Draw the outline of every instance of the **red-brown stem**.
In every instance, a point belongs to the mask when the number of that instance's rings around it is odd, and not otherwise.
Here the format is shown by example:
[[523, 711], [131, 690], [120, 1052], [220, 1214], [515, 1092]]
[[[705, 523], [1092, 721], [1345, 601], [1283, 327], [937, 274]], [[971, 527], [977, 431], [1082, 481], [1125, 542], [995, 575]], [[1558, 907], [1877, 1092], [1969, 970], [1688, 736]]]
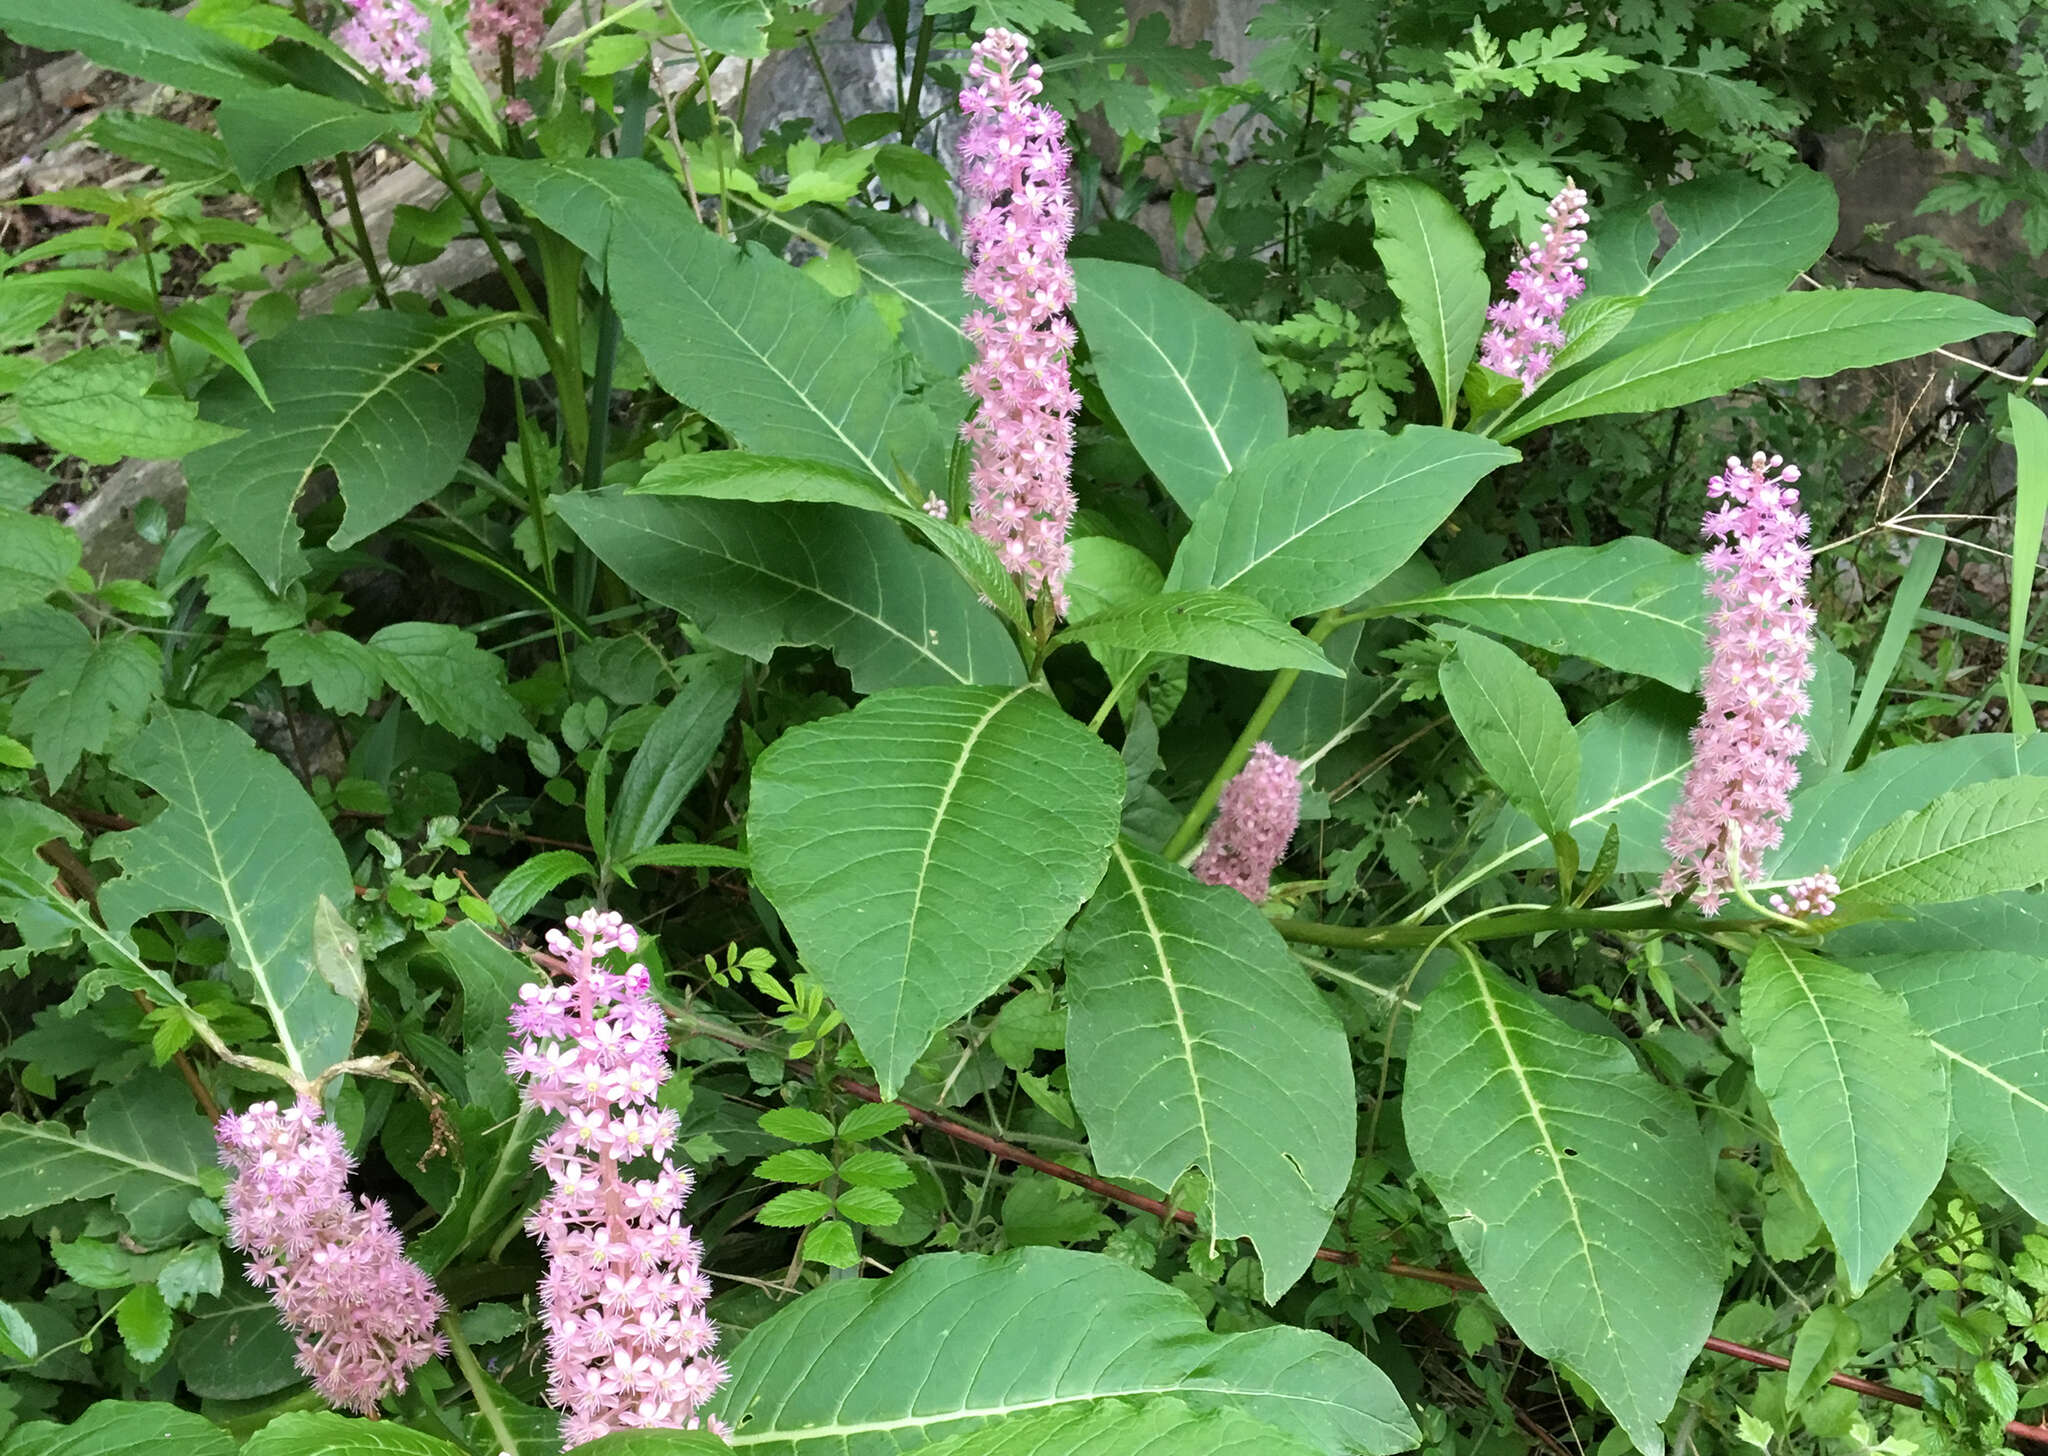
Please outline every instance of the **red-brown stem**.
[[[1055, 1162], [913, 1105], [898, 1102], [916, 1123], [1010, 1163], [1028, 1167], [1121, 1204], [1196, 1228], [1193, 1214], [1108, 1181]], [[1485, 1292], [1480, 1281], [1468, 1275], [1389, 1260], [1381, 1267], [1387, 1274], [1469, 1292]], [[1911, 1392], [1835, 1371], [1826, 1382], [1867, 1397], [1919, 1409], [1925, 1401]], [[1789, 1370], [1791, 1362], [1785, 1357], [1712, 1336], [1704, 1343], [1704, 1349], [1777, 1371]], [[2016, 1420], [2006, 1423], [2005, 1432], [2010, 1437], [2048, 1444], [2048, 1426], [2029, 1425]], [[836, 1088], [859, 1099], [878, 1103], [885, 1100], [875, 1086], [841, 1077]], [[1316, 1260], [1347, 1265], [1360, 1264], [1357, 1254], [1323, 1247], [1315, 1253]]]

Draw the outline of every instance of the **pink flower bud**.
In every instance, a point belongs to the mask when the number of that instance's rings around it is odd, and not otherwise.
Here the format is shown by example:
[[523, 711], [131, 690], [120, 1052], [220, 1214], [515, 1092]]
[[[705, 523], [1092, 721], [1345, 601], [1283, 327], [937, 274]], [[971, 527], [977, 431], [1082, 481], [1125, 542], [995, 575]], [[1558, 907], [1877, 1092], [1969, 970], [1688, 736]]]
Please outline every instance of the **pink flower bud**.
[[1193, 875], [1205, 883], [1236, 889], [1257, 905], [1269, 898], [1272, 873], [1284, 856], [1298, 825], [1301, 799], [1300, 765], [1263, 742], [1257, 743], [1243, 768], [1224, 787], [1205, 847], [1193, 865]]
[[1586, 239], [1587, 194], [1570, 181], [1551, 203], [1538, 246], [1529, 250], [1507, 277], [1509, 296], [1493, 304], [1487, 314], [1493, 325], [1482, 342], [1480, 362], [1493, 371], [1522, 381], [1525, 398], [1552, 365], [1556, 353], [1568, 342], [1557, 322], [1584, 288], [1582, 247]]

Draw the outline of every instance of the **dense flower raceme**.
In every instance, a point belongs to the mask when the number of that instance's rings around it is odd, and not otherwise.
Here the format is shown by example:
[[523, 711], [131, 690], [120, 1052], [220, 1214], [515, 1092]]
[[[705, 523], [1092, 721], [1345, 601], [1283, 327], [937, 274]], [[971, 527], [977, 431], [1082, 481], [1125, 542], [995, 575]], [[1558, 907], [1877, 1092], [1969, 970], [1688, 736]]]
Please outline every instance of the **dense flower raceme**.
[[1705, 708], [1693, 734], [1694, 758], [1667, 830], [1665, 845], [1674, 858], [1661, 887], [1666, 898], [1682, 894], [1688, 880], [1697, 877], [1696, 900], [1710, 914], [1718, 912], [1730, 882], [1727, 860], [1730, 831], [1740, 832], [1739, 869], [1745, 881], [1760, 877], [1763, 853], [1780, 844], [1791, 791], [1797, 784], [1796, 762], [1809, 740], [1800, 723], [1808, 710], [1815, 614], [1805, 595], [1813, 555], [1806, 543], [1811, 521], [1799, 508], [1798, 468], [1758, 452], [1747, 464], [1732, 456], [1724, 473], [1709, 481], [1709, 497], [1721, 501], [1703, 522], [1703, 534], [1719, 539], [1704, 556], [1709, 593], [1718, 604], [1710, 619], [1710, 657], [1702, 685]]
[[1487, 315], [1493, 326], [1483, 339], [1480, 360], [1486, 367], [1522, 382], [1524, 396], [1531, 394], [1567, 340], [1559, 324], [1571, 301], [1583, 293], [1585, 259], [1579, 255], [1586, 239], [1587, 193], [1569, 182], [1551, 203], [1539, 244], [1526, 253], [1507, 277], [1508, 296], [1492, 304]]
[[435, 1325], [446, 1305], [424, 1273], [406, 1258], [385, 1204], [352, 1199], [345, 1188], [351, 1165], [339, 1132], [308, 1099], [285, 1111], [269, 1101], [221, 1118], [216, 1129], [221, 1161], [236, 1171], [225, 1196], [231, 1243], [252, 1258], [245, 1271], [252, 1283], [268, 1289], [282, 1319], [298, 1341], [298, 1364], [330, 1404], [367, 1413], [387, 1391], [403, 1391], [411, 1372], [445, 1347]]
[[[527, 80], [538, 74], [542, 44], [547, 36], [543, 0], [472, 0], [469, 12], [468, 38], [480, 66], [487, 75], [499, 76], [503, 56], [510, 54], [514, 78]], [[508, 119], [521, 122], [532, 119], [532, 107], [522, 99], [506, 96], [505, 111]]]
[[[725, 1430], [696, 1412], [726, 1380], [726, 1366], [712, 1354], [718, 1333], [703, 1311], [711, 1289], [701, 1265], [701, 1247], [680, 1215], [693, 1179], [665, 1157], [676, 1136], [677, 1115], [655, 1101], [669, 1074], [665, 1024], [644, 964], [609, 972], [601, 964], [612, 952], [635, 953], [639, 934], [616, 913], [585, 912], [548, 935], [548, 949], [567, 964], [567, 980], [523, 986], [509, 1019], [516, 1039], [507, 1061], [530, 1106], [565, 1117], [534, 1151], [553, 1184], [527, 1224], [548, 1254], [541, 1292], [548, 1341], [551, 1402], [567, 1411], [562, 1439], [570, 1447], [631, 1426]], [[638, 1162], [648, 1176], [630, 1177], [623, 1168]]]
[[397, 90], [408, 92], [423, 102], [433, 95], [427, 46], [428, 20], [412, 0], [347, 0], [353, 15], [336, 32], [335, 39], [359, 64]]
[[1006, 567], [1023, 578], [1027, 596], [1049, 595], [1063, 613], [1070, 552], [1066, 537], [1075, 502], [1070, 480], [1077, 395], [1066, 363], [1077, 336], [1065, 313], [1075, 294], [1066, 248], [1074, 226], [1063, 121], [1056, 111], [1031, 99], [1041, 91], [1040, 68], [1030, 64], [1024, 39], [997, 27], [975, 45], [959, 107], [971, 121], [961, 142], [962, 185], [971, 205], [965, 228], [974, 256], [965, 287], [989, 308], [972, 313], [963, 326], [979, 352], [965, 379], [980, 405], [963, 432], [974, 448], [972, 527], [994, 545]]
[[1256, 744], [1242, 769], [1227, 783], [1219, 797], [1217, 814], [1205, 846], [1192, 867], [1195, 877], [1206, 883], [1236, 889], [1258, 905], [1269, 897], [1272, 873], [1285, 855], [1298, 825], [1301, 801], [1300, 764], [1262, 741]]

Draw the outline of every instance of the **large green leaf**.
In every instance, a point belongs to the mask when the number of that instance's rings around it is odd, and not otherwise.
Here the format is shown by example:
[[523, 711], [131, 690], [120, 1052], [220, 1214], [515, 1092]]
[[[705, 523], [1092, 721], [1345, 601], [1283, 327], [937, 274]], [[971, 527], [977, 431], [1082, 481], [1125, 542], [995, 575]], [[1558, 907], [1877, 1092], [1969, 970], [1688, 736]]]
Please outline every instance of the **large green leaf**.
[[1250, 670], [1289, 669], [1341, 676], [1343, 670], [1329, 660], [1322, 649], [1264, 606], [1235, 592], [1213, 590], [1165, 593], [1101, 612], [1068, 627], [1055, 640], [1056, 644], [1076, 642], [1134, 652], [1184, 654]]
[[184, 20], [180, 15], [118, 0], [0, 0], [0, 31], [19, 45], [55, 52], [78, 51], [98, 65], [197, 95], [222, 98], [263, 91], [290, 83], [288, 74], [268, 58]]
[[1643, 1073], [1624, 1041], [1576, 1029], [1469, 953], [1425, 999], [1409, 1044], [1403, 1107], [1407, 1146], [1448, 1214], [1453, 1240], [1532, 1353], [1564, 1362], [1593, 1388], [1641, 1451], [1657, 1456], [1665, 1449], [1660, 1425], [1711, 1326], [1726, 1272], [1725, 1223], [1716, 1205], [1708, 1151], [1686, 1098]]
[[0, 1218], [12, 1218], [70, 1201], [110, 1197], [136, 1239], [146, 1245], [163, 1244], [191, 1227], [188, 1209], [194, 1199], [217, 1196], [224, 1185], [209, 1123], [193, 1104], [189, 1091], [166, 1072], [150, 1071], [96, 1093], [87, 1104], [83, 1130], [75, 1133], [58, 1121], [29, 1122], [13, 1116], [0, 1116]]
[[555, 508], [582, 540], [636, 591], [693, 618], [714, 644], [764, 662], [783, 644], [830, 647], [861, 692], [922, 683], [1016, 683], [1025, 669], [1010, 638], [968, 585], [938, 558], [915, 547], [885, 518], [843, 506], [787, 505], [633, 495], [612, 491], [558, 496]]
[[1738, 172], [1687, 182], [1654, 197], [1677, 236], [1635, 295], [1640, 301], [1629, 323], [1609, 346], [1622, 351], [1714, 314], [1778, 294], [1826, 249], [1837, 231], [1837, 207], [1833, 186], [1824, 175], [1800, 167], [1776, 188]]
[[625, 859], [660, 842], [687, 794], [693, 789], [724, 739], [745, 675], [743, 664], [728, 654], [705, 652], [684, 660], [687, 678], [650, 727], [626, 769], [607, 819], [605, 852], [608, 862]]
[[1648, 412], [1695, 402], [1761, 380], [1798, 380], [1891, 362], [1986, 333], [2032, 333], [2026, 320], [2002, 315], [1972, 300], [1937, 293], [1884, 289], [1792, 292], [1718, 314], [1655, 339], [1607, 364], [1597, 366], [1553, 392], [1541, 393], [1530, 412], [1514, 416], [1498, 438], [1511, 441], [1542, 427], [1593, 415]]
[[1490, 290], [1483, 250], [1468, 224], [1442, 195], [1422, 182], [1406, 178], [1380, 178], [1368, 183], [1374, 230], [1374, 245], [1420, 361], [1436, 386], [1445, 427], [1453, 424], [1457, 398], [1485, 327]]
[[1440, 633], [1455, 645], [1454, 655], [1442, 665], [1439, 678], [1446, 707], [1481, 767], [1513, 805], [1552, 837], [1565, 834], [1576, 809], [1581, 766], [1579, 745], [1560, 698], [1547, 681], [1512, 650], [1481, 634], [1446, 628]]
[[414, 621], [393, 623], [381, 628], [365, 642], [379, 673], [426, 722], [490, 747], [502, 740], [528, 737], [531, 730], [509, 688], [504, 660], [480, 646], [473, 631], [447, 623]]
[[1947, 902], [2032, 886], [2048, 879], [2048, 777], [2022, 777], [1973, 784], [1945, 793], [1926, 806], [1879, 829], [1851, 850], [1839, 873], [1843, 896], [1876, 903], [1915, 904]]
[[329, 1411], [291, 1411], [266, 1423], [242, 1446], [243, 1456], [461, 1456], [460, 1448], [441, 1438], [410, 1428], [396, 1421], [361, 1419]]
[[889, 516], [914, 529], [955, 566], [972, 587], [1020, 628], [1028, 629], [1026, 610], [1016, 582], [987, 541], [961, 523], [937, 519], [867, 473], [817, 461], [763, 455], [744, 451], [716, 451], [690, 455], [655, 465], [632, 489], [632, 493], [768, 503], [801, 502], [844, 506]]
[[754, 879], [782, 917], [803, 957], [834, 998], [891, 1097], [937, 1030], [1018, 974], [1065, 923], [1100, 880], [1120, 816], [1125, 778], [1120, 757], [1040, 691], [1024, 688], [911, 688], [876, 695], [848, 714], [801, 726], [781, 737], [755, 765], [747, 823]]
[[335, 98], [287, 87], [226, 100], [214, 112], [215, 127], [241, 181], [251, 188], [291, 168], [338, 154], [353, 154], [397, 130], [413, 131], [420, 119], [415, 115], [373, 111]]
[[1935, 743], [1908, 745], [1875, 753], [1856, 769], [1795, 792], [1784, 841], [1767, 864], [1774, 877], [1794, 877], [1841, 865], [1851, 849], [1881, 826], [1930, 804], [1937, 796], [1970, 784], [2027, 774], [2048, 775], [2048, 741], [2022, 743], [2011, 734], [1975, 734]]
[[703, 227], [676, 185], [639, 160], [589, 159], [574, 163], [494, 164], [489, 175], [524, 207], [603, 261], [613, 304], [656, 379], [679, 400], [703, 413], [746, 449], [848, 465], [915, 499], [943, 482], [948, 441], [935, 415], [905, 389], [912, 364], [873, 307], [863, 299], [835, 299], [817, 283], [763, 249], [735, 245]]
[[139, 634], [108, 633], [94, 640], [76, 619], [66, 617], [60, 634], [67, 648], [62, 655], [46, 662], [14, 702], [14, 732], [26, 736], [52, 788], [65, 785], [84, 754], [115, 751], [137, 733], [163, 685], [162, 653], [154, 640]]
[[202, 1415], [167, 1404], [141, 1401], [105, 1400], [94, 1404], [68, 1424], [40, 1421], [17, 1427], [0, 1446], [0, 1456], [146, 1456], [175, 1447], [181, 1456], [235, 1456], [237, 1444], [227, 1431]]
[[54, 449], [103, 466], [129, 458], [172, 459], [228, 439], [232, 431], [198, 417], [196, 406], [181, 393], [153, 392], [158, 369], [153, 359], [118, 347], [105, 346], [78, 350], [37, 371], [13, 396], [23, 426]]
[[1106, 1401], [1094, 1406], [1066, 1406], [1015, 1415], [924, 1449], [928, 1456], [1315, 1456], [1316, 1448], [1246, 1415], [1227, 1409], [1194, 1410], [1176, 1397], [1156, 1397], [1141, 1401]]
[[0, 507], [0, 613], [12, 612], [25, 605], [39, 603], [66, 585], [87, 586], [90, 579], [79, 575], [82, 551], [79, 535], [58, 519], [8, 507]]
[[1224, 1238], [1249, 1237], [1260, 1253], [1266, 1300], [1275, 1301], [1309, 1267], [1348, 1179], [1355, 1149], [1356, 1103], [1344, 1031], [1263, 915], [1235, 890], [1199, 884], [1183, 868], [1126, 844], [1118, 844], [1103, 883], [1069, 933], [1067, 1061], [1075, 1106], [1086, 1122], [1097, 1170], [1169, 1190], [1191, 1166], [1208, 1177], [1207, 1232]]
[[191, 1319], [177, 1338], [172, 1358], [189, 1393], [206, 1398], [241, 1400], [266, 1395], [305, 1381], [296, 1364], [296, 1344], [290, 1333], [283, 1328], [267, 1295], [239, 1278], [221, 1295], [203, 1297], [195, 1303]]
[[732, 1358], [733, 1378], [711, 1409], [736, 1428], [731, 1446], [774, 1456], [889, 1456], [981, 1428], [1014, 1413], [1171, 1394], [1198, 1410], [1232, 1409], [1278, 1429], [1325, 1456], [1380, 1456], [1409, 1448], [1419, 1436], [1393, 1385], [1355, 1349], [1319, 1332], [1283, 1326], [1212, 1335], [1194, 1306], [1177, 1290], [1104, 1255], [1051, 1248], [1026, 1248], [995, 1256], [939, 1254], [916, 1257], [889, 1279], [831, 1281], [768, 1319], [743, 1341]]
[[1705, 652], [1703, 574], [1698, 561], [1646, 537], [1626, 537], [1599, 547], [1565, 547], [1539, 552], [1422, 595], [1371, 607], [1376, 616], [1439, 616], [1497, 633], [1555, 653], [1580, 656], [1616, 670], [1644, 675], [1685, 691], [1694, 685]]
[[206, 714], [173, 708], [157, 716], [114, 765], [121, 774], [144, 782], [167, 801], [161, 813], [139, 828], [99, 839], [94, 853], [118, 860], [124, 872], [101, 888], [100, 905], [108, 930], [120, 938], [142, 917], [168, 910], [190, 910], [210, 916], [226, 930], [235, 962], [252, 980], [258, 1004], [268, 1011], [286, 1062], [301, 1076], [312, 1076], [349, 1055], [357, 1018], [356, 1006], [326, 983], [314, 966], [313, 919], [322, 895], [337, 905], [353, 902], [353, 884], [345, 855], [316, 805], [286, 767], [230, 723]]
[[769, 54], [765, 32], [770, 22], [770, 10], [765, 0], [679, 0], [674, 10], [687, 28], [693, 44], [724, 56], [760, 60]]
[[277, 405], [269, 409], [238, 375], [222, 375], [203, 396], [208, 419], [243, 430], [240, 436], [189, 455], [184, 464], [194, 509], [240, 552], [274, 592], [303, 572], [295, 504], [316, 468], [333, 467], [347, 511], [328, 544], [337, 549], [362, 541], [444, 488], [467, 453], [481, 409], [483, 365], [476, 352], [458, 341], [496, 317], [487, 313], [455, 319], [378, 310], [309, 318], [250, 348], [250, 359]]
[[2002, 682], [2014, 733], [2023, 740], [2035, 731], [2031, 702], [2022, 680], [2022, 654], [2026, 645], [2026, 631], [2044, 530], [2048, 530], [2048, 415], [2017, 391], [2006, 396], [2007, 415], [2016, 455], [2012, 573], [2009, 595], [2006, 659]]
[[1414, 553], [1484, 475], [1519, 458], [1517, 453], [1469, 433], [1412, 425], [1396, 437], [1372, 430], [1315, 430], [1261, 448], [1224, 479], [1196, 513], [1192, 528], [1179, 547], [1167, 582], [1168, 590], [1227, 589], [1252, 598], [1288, 618], [1352, 602]]
[[1099, 259], [1078, 259], [1073, 263], [1078, 295], [1074, 308], [1105, 395], [1132, 442], [1165, 489], [1188, 514], [1195, 515], [1219, 482], [1263, 447], [1277, 442], [1286, 435], [1286, 402], [1280, 383], [1264, 366], [1250, 332], [1222, 310], [1153, 268]]
[[[1645, 685], [1581, 721], [1574, 731], [1579, 744], [1581, 809], [1570, 820], [1582, 863], [1592, 863], [1611, 824], [1619, 835], [1617, 874], [1660, 871], [1669, 859], [1662, 843], [1666, 822], [1691, 758], [1690, 730], [1696, 715], [1696, 702], [1661, 686]], [[1463, 888], [1506, 868], [1531, 868], [1544, 862], [1547, 835], [1520, 811], [1507, 814], [1487, 836], [1480, 853], [1455, 883]], [[1432, 898], [1432, 911], [1450, 898], [1445, 895]]]
[[933, 379], [958, 379], [975, 357], [975, 347], [966, 337], [961, 323], [973, 303], [963, 289], [966, 260], [957, 248], [931, 227], [893, 213], [862, 207], [856, 216], [820, 205], [799, 210], [794, 216], [808, 231], [852, 255], [868, 287], [883, 298], [900, 301], [902, 342]]
[[1948, 1145], [1948, 1084], [1942, 1061], [1897, 994], [1883, 989], [1867, 974], [1767, 937], [1747, 959], [1741, 990], [1741, 1028], [1752, 1048], [1757, 1081], [1776, 1119], [1787, 1155], [1835, 1240], [1853, 1293], [1859, 1293], [1908, 1228], [1943, 1171]]
[[1856, 961], [1884, 990], [1902, 996], [1915, 1023], [1928, 1034], [1937, 1053], [1947, 1062], [1952, 1100], [1950, 1130], [1953, 1152], [1984, 1169], [2036, 1219], [2048, 1221], [2048, 1172], [2039, 1152], [2048, 1143], [2048, 965], [2037, 938], [2030, 953], [1952, 949]]

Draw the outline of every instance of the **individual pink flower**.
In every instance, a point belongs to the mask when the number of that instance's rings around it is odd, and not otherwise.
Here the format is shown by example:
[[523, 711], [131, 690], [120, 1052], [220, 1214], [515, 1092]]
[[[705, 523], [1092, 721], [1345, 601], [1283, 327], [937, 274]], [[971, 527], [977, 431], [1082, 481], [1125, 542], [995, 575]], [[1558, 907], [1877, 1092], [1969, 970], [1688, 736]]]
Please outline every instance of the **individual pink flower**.
[[1783, 894], [1774, 894], [1769, 902], [1771, 908], [1783, 915], [1811, 918], [1825, 918], [1833, 915], [1837, 909], [1835, 897], [1841, 892], [1839, 882], [1831, 872], [1823, 871], [1795, 880], [1786, 886]]
[[553, 1186], [527, 1222], [548, 1256], [540, 1288], [549, 1354], [549, 1402], [564, 1410], [563, 1443], [573, 1447], [618, 1430], [650, 1427], [728, 1431], [721, 1422], [697, 1413], [726, 1380], [726, 1366], [712, 1353], [718, 1334], [702, 1310], [711, 1290], [701, 1266], [702, 1249], [679, 1213], [692, 1185], [691, 1174], [667, 1160], [679, 1119], [656, 1099], [669, 1074], [664, 1014], [651, 996], [649, 970], [637, 961], [618, 973], [601, 966], [614, 950], [633, 955], [640, 937], [618, 914], [592, 910], [547, 933], [548, 949], [565, 963], [567, 980], [524, 985], [509, 1018], [516, 1039], [506, 1061], [531, 1106], [564, 1118], [534, 1149]]
[[1243, 768], [1227, 783], [1219, 797], [1217, 813], [1206, 843], [1191, 869], [1196, 878], [1206, 883], [1236, 889], [1257, 905], [1269, 898], [1272, 873], [1284, 856], [1298, 826], [1301, 800], [1300, 764], [1263, 741], [1256, 744]]
[[411, 94], [423, 102], [433, 95], [427, 46], [428, 20], [411, 0], [347, 0], [353, 16], [336, 31], [335, 39], [361, 66], [394, 88]]
[[481, 70], [488, 76], [498, 76], [505, 42], [509, 42], [515, 77], [527, 80], [538, 74], [542, 44], [546, 38], [545, 0], [471, 0], [468, 25], [468, 40]]
[[1505, 282], [1510, 295], [1491, 305], [1487, 315], [1493, 326], [1483, 339], [1480, 360], [1490, 370], [1522, 381], [1524, 397], [1532, 393], [1567, 340], [1558, 323], [1569, 305], [1584, 290], [1582, 247], [1586, 239], [1587, 193], [1570, 181], [1550, 204], [1539, 245], [1526, 252]]
[[408, 1260], [383, 1202], [352, 1199], [345, 1188], [351, 1165], [340, 1134], [310, 1099], [284, 1111], [270, 1101], [221, 1118], [216, 1129], [221, 1161], [236, 1171], [225, 1197], [231, 1243], [253, 1259], [246, 1271], [251, 1283], [267, 1288], [283, 1322], [298, 1341], [298, 1365], [331, 1404], [361, 1413], [371, 1412], [385, 1393], [404, 1390], [411, 1372], [446, 1347], [436, 1327], [446, 1303], [424, 1273]]
[[1704, 711], [1692, 734], [1694, 757], [1664, 840], [1673, 860], [1660, 889], [1668, 900], [1682, 895], [1689, 880], [1696, 880], [1695, 899], [1708, 914], [1717, 913], [1730, 882], [1727, 859], [1731, 831], [1740, 831], [1739, 870], [1746, 881], [1760, 877], [1763, 854], [1781, 843], [1799, 758], [1809, 739], [1799, 724], [1808, 711], [1815, 613], [1805, 598], [1812, 554], [1806, 543], [1811, 521], [1799, 508], [1798, 468], [1759, 451], [1746, 465], [1734, 456], [1708, 486], [1709, 497], [1723, 501], [1703, 521], [1703, 534], [1718, 539], [1704, 556], [1709, 593], [1719, 605], [1710, 615], [1710, 658], [1703, 677]]
[[1064, 122], [1055, 110], [1031, 99], [1042, 91], [1041, 68], [1029, 64], [1024, 38], [994, 27], [975, 45], [959, 104], [970, 123], [960, 144], [963, 188], [971, 206], [964, 226], [974, 259], [966, 279], [966, 290], [989, 307], [970, 314], [962, 327], [979, 352], [965, 379], [980, 405], [962, 432], [973, 447], [971, 522], [1033, 598], [1048, 594], [1062, 614], [1066, 608], [1064, 583], [1072, 558], [1066, 536], [1076, 501], [1070, 484], [1074, 417], [1080, 404], [1067, 365], [1077, 335], [1065, 314], [1074, 297], [1074, 278], [1065, 253], [1076, 219], [1068, 187], [1070, 157], [1064, 141]]

